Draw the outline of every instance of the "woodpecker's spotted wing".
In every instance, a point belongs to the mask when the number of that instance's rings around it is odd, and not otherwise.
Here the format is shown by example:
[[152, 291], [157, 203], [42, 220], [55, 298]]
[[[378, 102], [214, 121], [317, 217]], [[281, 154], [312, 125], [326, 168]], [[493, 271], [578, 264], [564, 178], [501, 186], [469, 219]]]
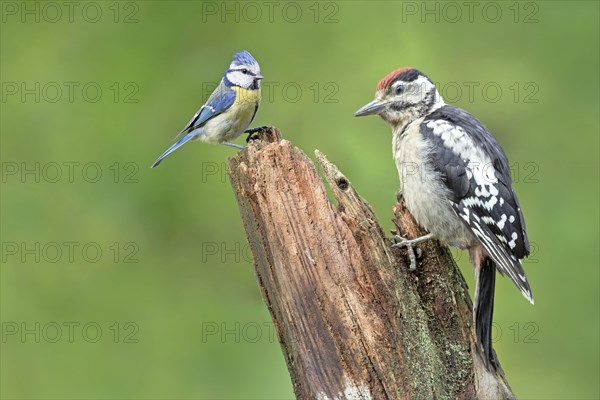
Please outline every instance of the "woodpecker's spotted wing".
[[529, 254], [529, 244], [525, 229], [525, 224], [517, 198], [511, 186], [511, 178], [506, 155], [489, 131], [475, 117], [464, 111], [449, 105], [445, 105], [427, 116], [421, 125], [421, 134], [434, 145], [430, 154], [431, 160], [435, 168], [442, 173], [444, 181], [450, 192], [449, 200], [454, 211], [464, 222], [478, 239], [488, 254], [496, 263], [500, 272], [509, 276], [527, 299], [533, 303], [532, 293], [520, 260]]

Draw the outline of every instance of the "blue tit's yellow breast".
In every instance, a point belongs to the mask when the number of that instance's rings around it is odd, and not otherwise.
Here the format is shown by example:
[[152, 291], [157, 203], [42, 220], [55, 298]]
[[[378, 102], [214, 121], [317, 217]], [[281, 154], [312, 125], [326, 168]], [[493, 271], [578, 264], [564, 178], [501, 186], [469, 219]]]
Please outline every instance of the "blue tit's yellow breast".
[[236, 98], [234, 103], [230, 110], [232, 112], [233, 116], [238, 122], [233, 130], [240, 130], [242, 131], [246, 129], [250, 123], [255, 113], [257, 107], [260, 103], [261, 97], [260, 89], [256, 90], [248, 90], [237, 87], [232, 88], [236, 93]]
[[202, 139], [207, 142], [219, 143], [225, 140], [232, 140], [236, 138], [248, 128], [256, 111], [261, 99], [260, 90], [248, 90], [237, 87], [230, 88], [236, 92], [236, 97], [232, 106], [223, 113], [207, 122]]
[[257, 103], [260, 103], [261, 97], [261, 89], [253, 90], [248, 90], [235, 86], [231, 88], [236, 92], [236, 98], [234, 106], [245, 106], [253, 108], [255, 107]]

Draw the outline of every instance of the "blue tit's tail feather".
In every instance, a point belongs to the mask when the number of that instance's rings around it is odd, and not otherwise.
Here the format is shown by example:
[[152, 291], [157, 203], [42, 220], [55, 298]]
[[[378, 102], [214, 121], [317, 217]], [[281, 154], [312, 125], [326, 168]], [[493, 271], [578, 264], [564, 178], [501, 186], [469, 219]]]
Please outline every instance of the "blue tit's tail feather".
[[152, 168], [153, 168], [160, 164], [163, 159], [176, 150], [184, 144], [195, 137], [197, 135], [193, 132], [190, 132], [166, 150], [154, 163], [151, 167]]
[[474, 307], [474, 313], [477, 339], [483, 350], [485, 364], [489, 366], [489, 362], [495, 363], [495, 357], [492, 347], [492, 324], [494, 301], [496, 266], [495, 262], [490, 257], [486, 257], [482, 260], [478, 269]]

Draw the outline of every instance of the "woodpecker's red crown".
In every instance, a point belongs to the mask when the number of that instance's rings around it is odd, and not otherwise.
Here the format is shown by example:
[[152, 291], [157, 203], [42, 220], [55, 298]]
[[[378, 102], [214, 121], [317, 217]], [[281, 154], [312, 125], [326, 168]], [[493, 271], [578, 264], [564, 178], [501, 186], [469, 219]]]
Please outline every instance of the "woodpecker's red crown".
[[404, 67], [393, 71], [384, 77], [377, 85], [375, 99], [355, 112], [355, 116], [378, 115], [395, 127], [402, 126], [420, 116], [426, 115], [435, 107], [440, 108], [444, 103], [437, 91], [433, 82], [425, 75], [414, 67]]
[[408, 79], [415, 75], [420, 75], [419, 71], [412, 67], [403, 67], [393, 71], [388, 74], [382, 79], [379, 82], [376, 88], [376, 91], [389, 88], [395, 80], [415, 80], [413, 79]]

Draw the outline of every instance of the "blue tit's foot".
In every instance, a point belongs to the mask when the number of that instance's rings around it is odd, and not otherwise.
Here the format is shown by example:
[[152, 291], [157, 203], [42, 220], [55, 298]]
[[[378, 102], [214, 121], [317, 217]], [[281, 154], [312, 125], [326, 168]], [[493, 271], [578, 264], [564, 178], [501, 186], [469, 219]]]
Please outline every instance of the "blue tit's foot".
[[[419, 243], [433, 238], [433, 234], [429, 233], [429, 234], [410, 240], [403, 237], [399, 235], [395, 235], [393, 238], [399, 242], [392, 244], [392, 247], [398, 248], [405, 247], [407, 248], [408, 253], [410, 261], [409, 270], [413, 272], [416, 268], [416, 259], [414, 245]], [[422, 253], [418, 247], [416, 250], [418, 257]]]
[[267, 126], [262, 126], [254, 128], [248, 129], [243, 133], [248, 133], [248, 137], [246, 139], [247, 144], [251, 141], [260, 139], [259, 138], [257, 134], [257, 133], [268, 128]]
[[222, 142], [222, 144], [228, 146], [236, 148], [242, 150], [246, 148], [247, 147], [243, 146], [229, 142]]

